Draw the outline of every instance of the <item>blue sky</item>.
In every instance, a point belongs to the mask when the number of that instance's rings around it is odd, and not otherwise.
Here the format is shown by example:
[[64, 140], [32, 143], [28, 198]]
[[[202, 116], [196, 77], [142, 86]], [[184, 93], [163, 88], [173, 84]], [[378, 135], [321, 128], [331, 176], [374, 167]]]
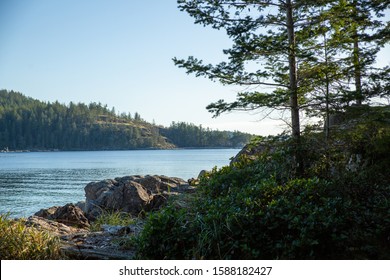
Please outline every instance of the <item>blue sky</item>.
[[230, 47], [230, 41], [223, 32], [194, 24], [191, 17], [177, 8], [176, 0], [157, 0], [141, 1], [119, 0], [0, 0], [0, 89], [15, 90], [31, 97], [45, 101], [58, 101], [62, 103], [77, 102], [100, 102], [121, 112], [139, 113], [145, 120], [168, 126], [173, 121], [184, 121], [221, 130], [238, 130], [265, 135], [281, 132], [284, 127], [280, 122], [268, 120], [260, 120], [262, 116], [246, 113], [232, 113], [213, 119], [205, 108], [210, 103], [219, 99], [234, 100], [238, 89], [234, 87], [225, 87], [205, 79], [186, 75], [185, 70], [175, 67], [172, 61], [172, 57], [185, 58], [191, 55], [211, 63], [220, 62], [223, 58], [222, 49]]

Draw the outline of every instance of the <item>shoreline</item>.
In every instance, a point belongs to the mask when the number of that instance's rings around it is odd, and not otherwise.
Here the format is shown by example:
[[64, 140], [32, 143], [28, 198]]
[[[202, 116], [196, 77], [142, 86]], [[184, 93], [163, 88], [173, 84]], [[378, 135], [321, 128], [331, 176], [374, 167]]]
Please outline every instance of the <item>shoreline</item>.
[[18, 150], [1, 150], [0, 153], [4, 154], [11, 153], [20, 153], [51, 152], [88, 152], [109, 151], [142, 151], [163, 150], [172, 150], [170, 151], [177, 150], [208, 150], [206, 149], [215, 150], [232, 149], [232, 150], [236, 149], [238, 150], [244, 148], [242, 147], [180, 147], [176, 148], [150, 148], [128, 149], [90, 149], [92, 150], [85, 149], [87, 150], [81, 149], [82, 150], [72, 149], [68, 150], [68, 149], [63, 150], [59, 149], [50, 149], [44, 150], [46, 149]]
[[[225, 149], [199, 148], [179, 148], [181, 149], [113, 150], [85, 151], [46, 150], [16, 151], [0, 154], [0, 177], [4, 177], [0, 182], [0, 186], [4, 191], [1, 197], [5, 199], [0, 212], [5, 213], [10, 211], [11, 216], [20, 218], [29, 216], [42, 208], [60, 205], [70, 202], [76, 203], [85, 199], [83, 189], [88, 183], [105, 179], [135, 175], [163, 175], [182, 178], [186, 180], [196, 178], [201, 170], [210, 170], [215, 166], [221, 167], [230, 163], [230, 158], [238, 153], [239, 149], [229, 148]], [[30, 199], [27, 195], [16, 195], [10, 191], [22, 187], [32, 194], [39, 193], [44, 199], [38, 198], [34, 204], [29, 203]], [[58, 190], [52, 190], [53, 186]], [[60, 192], [60, 196], [54, 195]], [[47, 196], [52, 193], [51, 197]]]

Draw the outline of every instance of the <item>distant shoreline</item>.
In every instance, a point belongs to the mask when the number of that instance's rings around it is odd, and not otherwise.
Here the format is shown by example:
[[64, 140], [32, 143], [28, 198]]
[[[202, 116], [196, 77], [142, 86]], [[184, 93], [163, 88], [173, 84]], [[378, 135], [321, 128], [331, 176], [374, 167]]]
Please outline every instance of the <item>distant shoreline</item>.
[[227, 149], [241, 149], [244, 147], [179, 147], [177, 148], [146, 148], [124, 149], [94, 149], [88, 150], [80, 149], [82, 150], [76, 149], [68, 149], [64, 150], [58, 149], [51, 149], [45, 150], [41, 149], [23, 150], [0, 150], [0, 153], [21, 153], [42, 152], [77, 152], [98, 151], [138, 151], [159, 150], [194, 150], [199, 149], [203, 150], [208, 149], [216, 150]]

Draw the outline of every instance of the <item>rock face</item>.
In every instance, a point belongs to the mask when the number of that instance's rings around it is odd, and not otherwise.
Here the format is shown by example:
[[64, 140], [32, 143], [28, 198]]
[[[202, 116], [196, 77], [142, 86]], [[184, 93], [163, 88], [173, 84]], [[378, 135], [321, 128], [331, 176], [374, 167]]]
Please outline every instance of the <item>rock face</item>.
[[86, 215], [89, 219], [93, 220], [104, 211], [118, 211], [127, 212], [137, 216], [142, 211], [149, 211], [163, 205], [169, 195], [180, 193], [189, 189], [188, 183], [179, 178], [163, 176], [149, 176], [129, 176], [89, 183], [85, 188], [86, 201], [85, 208]]
[[70, 235], [82, 232], [85, 233], [89, 230], [77, 228], [70, 226], [65, 225], [65, 224], [34, 215], [34, 216], [29, 217], [26, 222], [25, 221], [26, 226], [33, 227], [39, 230], [49, 232], [53, 235], [55, 236], [59, 236]]
[[48, 220], [52, 220], [65, 225], [74, 227], [79, 228], [88, 229], [90, 226], [88, 219], [85, 216], [83, 211], [78, 207], [71, 203], [61, 207], [55, 206], [48, 209], [42, 209], [33, 215], [36, 216], [41, 217]]
[[270, 144], [265, 141], [257, 144], [248, 143], [250, 144], [245, 145], [242, 149], [236, 156], [231, 159], [230, 163], [231, 165], [240, 161], [241, 159], [246, 158], [250, 160], [253, 160], [263, 153], [268, 152], [272, 152], [275, 148]]

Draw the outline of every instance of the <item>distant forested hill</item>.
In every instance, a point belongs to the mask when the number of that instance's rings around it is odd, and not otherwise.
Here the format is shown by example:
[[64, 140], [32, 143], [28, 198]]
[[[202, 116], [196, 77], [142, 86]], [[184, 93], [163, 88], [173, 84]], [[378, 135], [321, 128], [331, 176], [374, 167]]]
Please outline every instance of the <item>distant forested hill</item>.
[[0, 90], [0, 150], [7, 148], [11, 150], [49, 150], [53, 149], [66, 150], [95, 150], [128, 149], [157, 148], [165, 149], [179, 147], [240, 147], [248, 142], [252, 135], [239, 132], [215, 131], [191, 124], [183, 123], [174, 123], [168, 128], [152, 124], [143, 120], [139, 114], [116, 114], [114, 109], [108, 109], [106, 104], [92, 103], [88, 105], [82, 103], [65, 105], [58, 102], [50, 103], [43, 102], [13, 91]]

